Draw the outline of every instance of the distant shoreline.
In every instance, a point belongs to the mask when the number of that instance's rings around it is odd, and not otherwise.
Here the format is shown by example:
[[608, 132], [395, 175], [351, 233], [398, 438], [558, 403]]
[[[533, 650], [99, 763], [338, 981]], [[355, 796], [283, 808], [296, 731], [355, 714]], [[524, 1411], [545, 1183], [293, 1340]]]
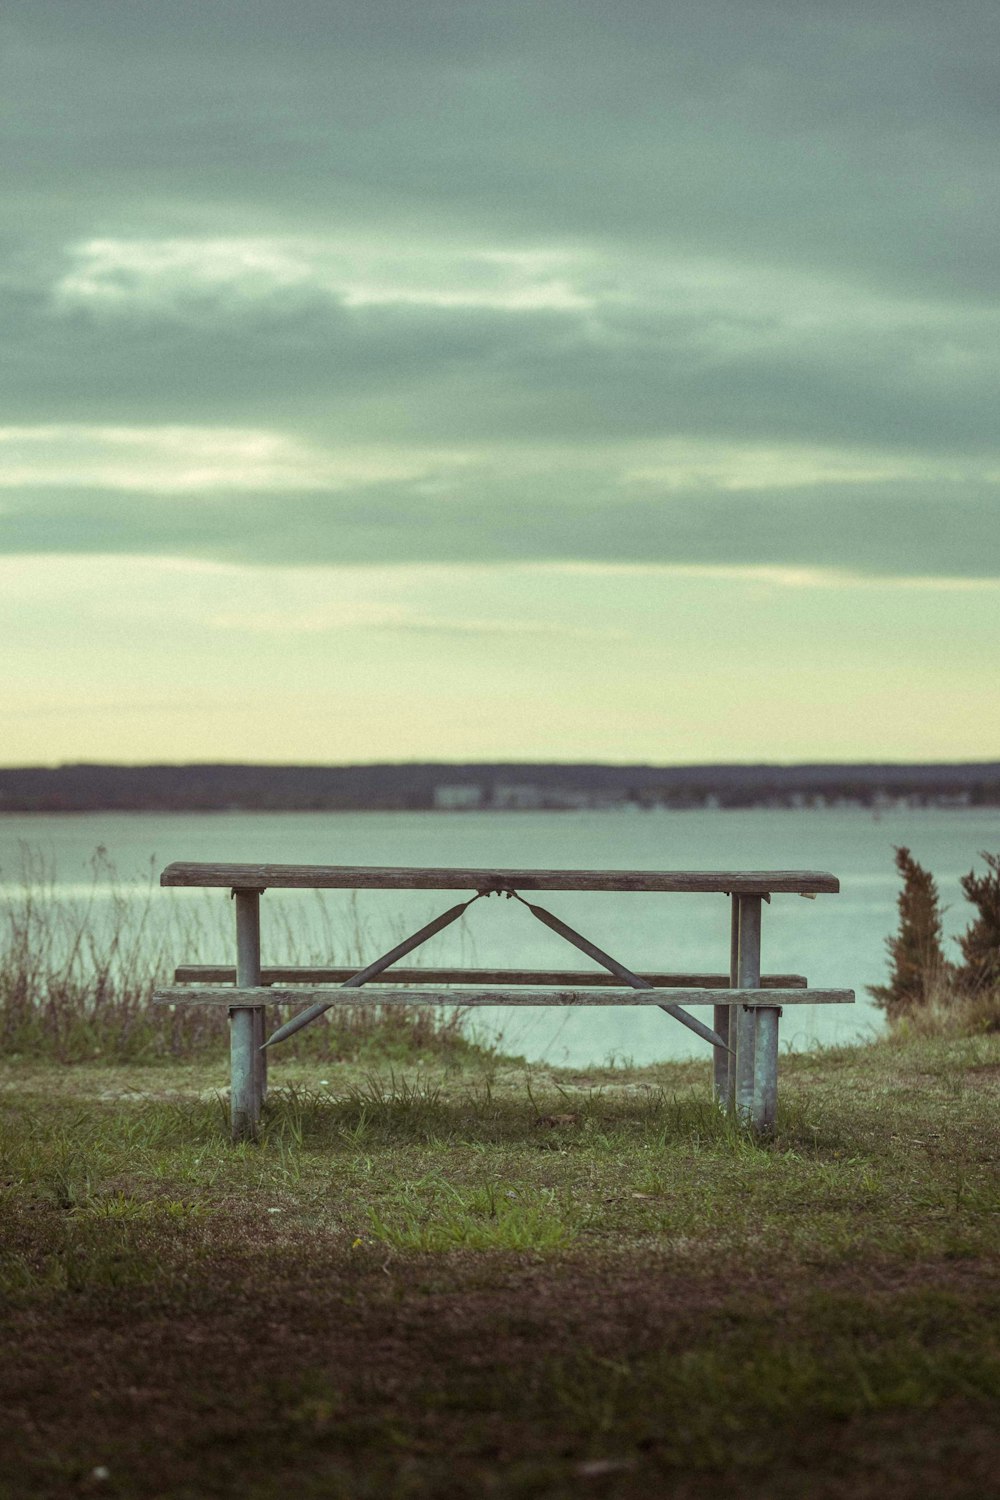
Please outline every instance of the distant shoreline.
[[429, 763], [316, 766], [215, 764], [126, 766], [90, 764], [0, 768], [0, 813], [148, 812], [156, 814], [190, 812], [492, 812], [786, 808], [861, 807], [887, 811], [903, 807], [975, 808], [1000, 806], [1000, 762], [848, 764], [651, 766], [565, 763]]

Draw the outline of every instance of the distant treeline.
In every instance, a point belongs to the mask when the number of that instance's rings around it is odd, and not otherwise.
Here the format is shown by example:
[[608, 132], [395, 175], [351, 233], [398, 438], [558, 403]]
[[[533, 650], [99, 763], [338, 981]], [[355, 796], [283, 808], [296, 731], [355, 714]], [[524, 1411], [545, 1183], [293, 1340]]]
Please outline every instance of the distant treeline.
[[720, 765], [669, 767], [638, 765], [497, 763], [409, 763], [353, 766], [293, 766], [206, 764], [129, 766], [88, 764], [0, 769], [0, 812], [289, 810], [378, 810], [575, 809], [631, 804], [638, 807], [867, 805], [884, 806], [903, 801], [918, 805], [1000, 805], [1000, 763], [899, 765], [893, 764]]

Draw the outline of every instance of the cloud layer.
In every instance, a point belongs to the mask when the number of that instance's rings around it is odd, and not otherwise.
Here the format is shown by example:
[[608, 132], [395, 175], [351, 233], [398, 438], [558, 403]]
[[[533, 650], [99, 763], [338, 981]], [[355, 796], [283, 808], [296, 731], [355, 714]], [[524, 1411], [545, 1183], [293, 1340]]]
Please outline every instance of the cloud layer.
[[[904, 573], [994, 574], [1000, 321], [994, 299], [998, 12], [988, 4], [825, 7], [715, 0], [683, 10], [644, 3], [459, 4], [180, 3], [152, 7], [12, 1], [6, 20], [7, 222], [1, 246], [4, 421], [3, 545], [9, 549], [130, 550], [291, 561], [537, 557], [787, 562]], [[244, 523], [232, 537], [227, 498], [238, 490]]]

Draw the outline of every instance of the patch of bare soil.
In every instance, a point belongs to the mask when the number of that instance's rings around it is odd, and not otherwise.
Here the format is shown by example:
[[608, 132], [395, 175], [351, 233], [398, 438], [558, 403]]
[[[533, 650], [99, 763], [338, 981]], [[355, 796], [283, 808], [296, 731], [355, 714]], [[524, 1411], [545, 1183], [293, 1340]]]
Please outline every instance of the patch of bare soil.
[[[939, 1407], [800, 1421], [792, 1409], [739, 1437], [740, 1462], [691, 1442], [651, 1406], [639, 1423], [603, 1421], [602, 1389], [614, 1390], [616, 1371], [642, 1358], [682, 1357], [703, 1345], [707, 1326], [743, 1316], [795, 1327], [802, 1316], [804, 1284], [790, 1288], [773, 1269], [745, 1278], [735, 1304], [731, 1276], [709, 1270], [694, 1283], [666, 1260], [545, 1261], [464, 1255], [401, 1260], [370, 1246], [349, 1250], [317, 1234], [285, 1246], [279, 1259], [263, 1238], [233, 1256], [203, 1259], [188, 1277], [172, 1266], [167, 1286], [65, 1295], [48, 1311], [29, 1303], [9, 1313], [0, 1370], [0, 1421], [7, 1460], [0, 1493], [16, 1497], [95, 1493], [177, 1500], [219, 1495], [576, 1496], [713, 1496], [958, 1497], [988, 1493], [1000, 1454], [995, 1425], [979, 1403], [955, 1399]], [[995, 1285], [971, 1264], [845, 1271], [823, 1282], [827, 1292], [862, 1290], [877, 1303], [909, 1290], [950, 1285], [973, 1303], [995, 1296]]]
[[966, 1086], [994, 1091], [1000, 1091], [1000, 1064], [982, 1064], [967, 1070], [963, 1075], [963, 1081]]

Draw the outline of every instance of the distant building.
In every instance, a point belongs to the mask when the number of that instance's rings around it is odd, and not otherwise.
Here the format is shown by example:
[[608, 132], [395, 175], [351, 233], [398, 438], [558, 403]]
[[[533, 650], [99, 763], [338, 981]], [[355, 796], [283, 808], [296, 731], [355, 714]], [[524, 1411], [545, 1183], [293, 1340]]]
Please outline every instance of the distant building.
[[436, 810], [458, 811], [479, 809], [483, 804], [483, 795], [481, 787], [476, 784], [445, 784], [434, 787], [433, 805]]
[[512, 783], [496, 782], [493, 787], [492, 806], [497, 809], [514, 810], [537, 810], [543, 803], [542, 792], [537, 785], [530, 783]]
[[545, 797], [545, 806], [552, 809], [577, 811], [591, 809], [595, 803], [594, 793], [585, 789], [571, 788], [551, 787], [546, 790]]

